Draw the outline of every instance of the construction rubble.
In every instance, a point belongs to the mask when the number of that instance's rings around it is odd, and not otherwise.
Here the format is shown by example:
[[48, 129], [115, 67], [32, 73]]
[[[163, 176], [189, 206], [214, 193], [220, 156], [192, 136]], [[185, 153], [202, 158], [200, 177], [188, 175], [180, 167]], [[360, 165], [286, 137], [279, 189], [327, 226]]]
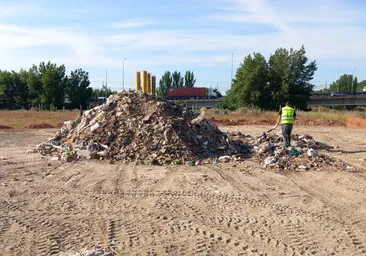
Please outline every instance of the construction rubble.
[[55, 137], [37, 147], [33, 152], [39, 152], [44, 155], [50, 155], [52, 160], [60, 160], [68, 162], [86, 159], [110, 160], [111, 163], [118, 161], [152, 165], [171, 164], [184, 164], [195, 165], [211, 163], [219, 167], [226, 162], [241, 162], [250, 157], [261, 163], [263, 168], [281, 171], [287, 170], [294, 171], [321, 170], [332, 166], [349, 171], [354, 169], [345, 163], [320, 153], [321, 145], [308, 135], [292, 135], [292, 147], [284, 148], [281, 134], [270, 134], [264, 133], [257, 137], [254, 137], [237, 132], [224, 133], [212, 122], [204, 117], [204, 113], [198, 114], [180, 105], [164, 101], [154, 96], [139, 92], [129, 91], [115, 95], [111, 95], [104, 104], [84, 112], [80, 117], [72, 121], [67, 121]]
[[249, 135], [245, 135], [239, 132], [229, 132], [230, 137], [239, 139], [248, 145], [252, 145], [253, 158], [259, 160], [263, 168], [279, 171], [289, 170], [290, 171], [297, 171], [316, 170], [320, 171], [329, 168], [335, 167], [341, 170], [354, 171], [354, 167], [340, 160], [335, 159], [325, 154], [318, 152], [325, 147], [321, 143], [317, 142], [309, 135], [300, 135], [296, 134], [292, 135], [291, 147], [285, 148], [283, 145], [283, 138], [280, 131], [278, 134], [270, 134], [263, 132], [259, 137], [253, 137]]
[[53, 160], [74, 161], [80, 159], [108, 159], [112, 161], [129, 162], [133, 161], [146, 164], [178, 164], [189, 163], [193, 165], [199, 164], [224, 155], [237, 156], [247, 155], [251, 152], [250, 148], [241, 141], [230, 140], [226, 133], [221, 132], [214, 123], [204, 118], [202, 114], [195, 113], [188, 109], [170, 102], [165, 102], [154, 96], [138, 92], [130, 91], [110, 96], [104, 104], [84, 112], [81, 117], [73, 121], [67, 121], [55, 137], [37, 147], [37, 151], [45, 155], [51, 155]]

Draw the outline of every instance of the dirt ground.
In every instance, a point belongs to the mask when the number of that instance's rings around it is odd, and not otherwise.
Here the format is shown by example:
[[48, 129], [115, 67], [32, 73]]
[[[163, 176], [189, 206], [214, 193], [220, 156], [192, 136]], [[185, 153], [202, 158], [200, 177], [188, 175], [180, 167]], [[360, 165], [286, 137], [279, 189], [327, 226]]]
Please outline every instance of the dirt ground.
[[[0, 136], [0, 255], [73, 255], [82, 249], [100, 247], [111, 250], [117, 255], [366, 255], [366, 172], [310, 171], [281, 174], [261, 169], [260, 164], [252, 161], [234, 164], [224, 164], [220, 167], [208, 166], [142, 166], [97, 162], [61, 163], [36, 154], [24, 153], [53, 135], [55, 130], [1, 130]], [[306, 133], [332, 147], [327, 153], [362, 168], [366, 165], [366, 130], [359, 130], [342, 127], [294, 127], [294, 133]], [[238, 126], [234, 127], [222, 127], [222, 130], [239, 130], [247, 134], [257, 135], [269, 126]]]

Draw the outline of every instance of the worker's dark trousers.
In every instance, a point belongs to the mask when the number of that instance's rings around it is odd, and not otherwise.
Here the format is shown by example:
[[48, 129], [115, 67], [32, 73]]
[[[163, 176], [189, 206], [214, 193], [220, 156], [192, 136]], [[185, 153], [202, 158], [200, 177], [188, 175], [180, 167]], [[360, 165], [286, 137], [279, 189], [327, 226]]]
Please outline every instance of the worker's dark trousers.
[[291, 140], [291, 134], [293, 127], [293, 125], [291, 124], [283, 124], [281, 125], [282, 129], [282, 132], [284, 140], [284, 146], [286, 147], [290, 146]]

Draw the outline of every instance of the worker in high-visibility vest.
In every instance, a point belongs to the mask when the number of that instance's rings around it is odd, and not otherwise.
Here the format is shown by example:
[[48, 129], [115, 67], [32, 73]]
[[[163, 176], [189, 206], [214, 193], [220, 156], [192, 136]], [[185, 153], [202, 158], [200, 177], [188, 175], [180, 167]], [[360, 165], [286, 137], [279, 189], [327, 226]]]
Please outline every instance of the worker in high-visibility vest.
[[278, 117], [276, 125], [272, 128], [276, 129], [279, 124], [281, 120], [282, 134], [284, 139], [284, 143], [285, 147], [289, 147], [291, 142], [291, 135], [293, 127], [296, 117], [296, 112], [294, 108], [292, 108], [292, 106], [290, 102], [286, 102], [285, 107], [281, 108], [278, 114]]

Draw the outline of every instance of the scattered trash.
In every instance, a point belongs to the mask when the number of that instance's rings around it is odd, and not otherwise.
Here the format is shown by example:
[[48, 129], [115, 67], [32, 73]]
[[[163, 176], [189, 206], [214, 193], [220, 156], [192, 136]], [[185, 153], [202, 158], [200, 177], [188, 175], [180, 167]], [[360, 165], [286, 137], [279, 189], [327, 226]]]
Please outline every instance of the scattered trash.
[[272, 156], [265, 158], [264, 163], [267, 165], [273, 164], [277, 162], [277, 158]]
[[221, 162], [230, 162], [231, 158], [232, 160], [231, 156], [225, 155], [226, 156], [222, 156], [217, 159]]
[[259, 160], [263, 165], [264, 169], [278, 170], [282, 172], [283, 170], [296, 171], [317, 170], [321, 170], [328, 167], [335, 167], [341, 170], [346, 170], [347, 164], [324, 154], [320, 154], [317, 150], [322, 148], [322, 144], [317, 142], [310, 135], [297, 135], [299, 134], [292, 135], [292, 140], [291, 147], [285, 148], [283, 145], [283, 136], [279, 133], [275, 135], [271, 134], [263, 133], [257, 137], [254, 137], [237, 132], [230, 132], [227, 134], [231, 137], [231, 141], [240, 140], [251, 147], [252, 152], [251, 157]]
[[301, 171], [306, 171], [308, 168], [304, 165], [299, 165], [297, 168]]
[[350, 172], [354, 171], [354, 167], [351, 166], [347, 166], [346, 169], [349, 173]]
[[90, 159], [91, 158], [90, 153], [90, 151], [88, 150], [78, 150], [77, 153], [78, 157], [82, 157], [86, 159]]
[[312, 148], [309, 148], [307, 151], [307, 155], [310, 157], [314, 157], [318, 156], [318, 152]]
[[58, 161], [59, 159], [59, 157], [58, 156], [55, 156], [51, 157], [51, 160], [54, 161]]
[[302, 154], [301, 149], [292, 148], [289, 153], [290, 155], [295, 156], [300, 156]]

